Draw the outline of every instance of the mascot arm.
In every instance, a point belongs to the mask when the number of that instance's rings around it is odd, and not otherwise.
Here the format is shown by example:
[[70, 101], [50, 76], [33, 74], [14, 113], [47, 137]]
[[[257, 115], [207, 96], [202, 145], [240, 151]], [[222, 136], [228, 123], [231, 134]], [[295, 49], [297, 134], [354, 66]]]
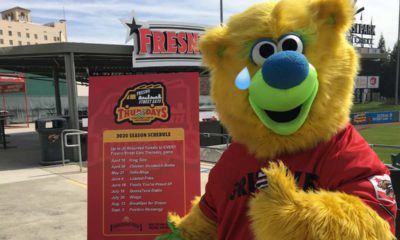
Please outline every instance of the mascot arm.
[[158, 237], [157, 240], [199, 240], [208, 239], [212, 240], [217, 238], [216, 229], [216, 223], [211, 220], [205, 216], [199, 206], [200, 204], [200, 198], [198, 197], [192, 202], [193, 206], [191, 210], [187, 215], [182, 218], [175, 214], [169, 214], [168, 219], [168, 224], [171, 230], [171, 233]]
[[378, 213], [368, 206], [358, 197], [339, 192], [320, 191], [316, 192], [311, 191], [307, 192], [302, 191], [297, 188], [294, 178], [282, 163], [271, 163], [270, 168], [264, 171], [268, 180], [268, 187], [260, 191], [250, 202], [250, 210], [249, 214], [252, 221], [252, 228], [255, 235], [255, 239], [283, 239], [287, 240], [296, 239], [307, 239], [311, 240], [324, 239], [347, 239], [390, 240], [395, 239], [392, 234], [388, 222], [378, 215]]

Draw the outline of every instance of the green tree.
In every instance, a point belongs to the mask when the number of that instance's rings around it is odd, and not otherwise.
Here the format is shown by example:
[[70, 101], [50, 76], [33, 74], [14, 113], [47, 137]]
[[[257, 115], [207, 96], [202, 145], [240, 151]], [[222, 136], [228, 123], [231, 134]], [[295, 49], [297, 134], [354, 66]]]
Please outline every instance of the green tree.
[[380, 91], [382, 96], [389, 98], [394, 98], [394, 93], [396, 77], [397, 56], [398, 46], [396, 43], [394, 47], [390, 53], [389, 51], [389, 60], [390, 61], [382, 62], [381, 68], [381, 72]]
[[393, 48], [393, 49], [390, 53], [390, 62], [394, 64], [395, 65], [396, 65], [397, 55], [398, 48], [398, 44], [396, 43]]
[[378, 49], [380, 49], [382, 53], [385, 52], [386, 52], [386, 44], [385, 39], [382, 33], [381, 33], [378, 45]]

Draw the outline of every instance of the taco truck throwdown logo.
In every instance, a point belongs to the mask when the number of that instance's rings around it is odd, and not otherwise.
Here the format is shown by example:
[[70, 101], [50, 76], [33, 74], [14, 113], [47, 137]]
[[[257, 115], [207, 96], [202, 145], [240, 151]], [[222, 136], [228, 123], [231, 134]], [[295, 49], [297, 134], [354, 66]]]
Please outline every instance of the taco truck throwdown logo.
[[161, 83], [143, 83], [128, 89], [125, 92], [121, 97], [114, 111], [115, 119], [116, 123], [121, 123], [128, 121], [134, 124], [149, 124], [153, 122], [158, 120], [164, 122], [168, 121], [170, 117], [170, 107], [166, 101], [166, 90], [165, 86]]

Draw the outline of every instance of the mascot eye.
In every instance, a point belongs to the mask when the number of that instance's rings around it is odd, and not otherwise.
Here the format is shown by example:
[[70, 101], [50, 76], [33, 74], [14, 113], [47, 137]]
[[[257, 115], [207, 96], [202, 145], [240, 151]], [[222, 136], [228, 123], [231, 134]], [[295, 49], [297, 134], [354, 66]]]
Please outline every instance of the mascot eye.
[[266, 59], [270, 56], [277, 52], [277, 47], [274, 42], [270, 41], [271, 40], [262, 39], [255, 43], [252, 49], [251, 54], [251, 59], [253, 63], [259, 66], [262, 66]]
[[295, 52], [303, 53], [304, 49], [304, 46], [302, 41], [300, 37], [296, 35], [292, 34], [290, 34], [281, 38], [278, 43], [278, 50], [281, 51], [297, 51]]

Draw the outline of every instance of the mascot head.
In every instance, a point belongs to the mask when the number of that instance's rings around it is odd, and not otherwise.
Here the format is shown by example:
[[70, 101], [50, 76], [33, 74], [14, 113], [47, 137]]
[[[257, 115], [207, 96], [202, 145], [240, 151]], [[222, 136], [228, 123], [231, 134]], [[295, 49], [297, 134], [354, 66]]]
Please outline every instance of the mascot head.
[[211, 94], [216, 106], [220, 119], [235, 141], [246, 145], [250, 152], [260, 158], [273, 158], [277, 156], [311, 148], [330, 138], [347, 124], [352, 101], [353, 84], [358, 68], [358, 56], [346, 39], [346, 34], [350, 27], [354, 16], [353, 2], [349, 0], [283, 0], [276, 3], [260, 3], [231, 18], [226, 26], [210, 29], [199, 41], [205, 64], [211, 69]]

